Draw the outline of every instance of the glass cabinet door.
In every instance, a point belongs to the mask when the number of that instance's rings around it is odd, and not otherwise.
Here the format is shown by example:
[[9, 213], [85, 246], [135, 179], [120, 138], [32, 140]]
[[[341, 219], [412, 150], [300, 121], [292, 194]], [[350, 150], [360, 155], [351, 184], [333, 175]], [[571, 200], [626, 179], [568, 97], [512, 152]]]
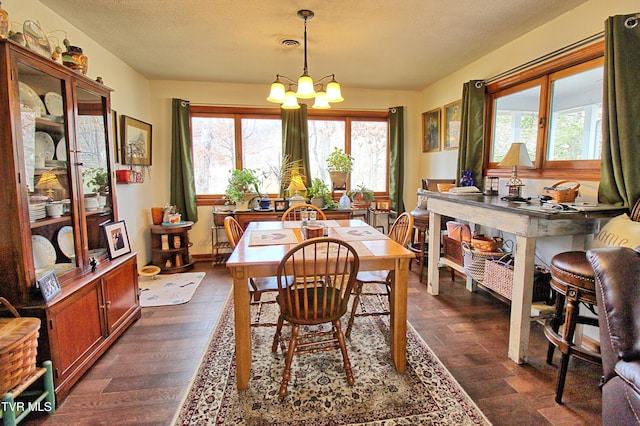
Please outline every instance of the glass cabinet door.
[[22, 158], [20, 168], [24, 167], [25, 178], [21, 181], [26, 191], [35, 274], [39, 278], [53, 269], [59, 277], [77, 268], [76, 253], [78, 243], [74, 230], [74, 210], [72, 206], [74, 196], [67, 138], [69, 113], [65, 87], [66, 81], [44, 73], [28, 64], [17, 61], [20, 109], [20, 113], [13, 116], [18, 122], [14, 127], [19, 130], [21, 138]]
[[105, 97], [95, 93], [88, 89], [78, 86], [75, 91], [77, 106], [77, 114], [75, 120], [78, 160], [81, 172], [82, 190], [86, 222], [86, 233], [88, 240], [89, 258], [99, 258], [107, 254], [107, 246], [102, 225], [114, 220], [112, 197], [112, 186], [110, 168], [107, 130], [107, 105]]

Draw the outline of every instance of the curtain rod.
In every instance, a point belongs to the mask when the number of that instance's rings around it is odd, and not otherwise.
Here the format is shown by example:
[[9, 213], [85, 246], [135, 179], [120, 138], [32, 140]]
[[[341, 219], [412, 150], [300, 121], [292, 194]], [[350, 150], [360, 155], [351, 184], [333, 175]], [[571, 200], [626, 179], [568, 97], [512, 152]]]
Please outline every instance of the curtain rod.
[[[487, 79], [482, 82], [486, 85], [525, 70], [561, 55], [604, 38], [604, 31], [602, 31], [579, 41], [566, 46], [549, 53], [538, 58]], [[475, 84], [481, 84], [480, 82]]]

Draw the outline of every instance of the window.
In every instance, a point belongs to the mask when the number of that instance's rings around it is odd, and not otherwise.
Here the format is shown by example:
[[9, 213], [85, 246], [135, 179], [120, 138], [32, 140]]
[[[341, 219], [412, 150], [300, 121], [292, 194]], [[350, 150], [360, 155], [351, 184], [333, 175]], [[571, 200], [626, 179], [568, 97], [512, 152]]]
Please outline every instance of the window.
[[[276, 109], [267, 109], [191, 106], [191, 127], [193, 143], [195, 182], [198, 201], [201, 205], [220, 203], [225, 190], [230, 170], [237, 168], [249, 168], [266, 172], [272, 167], [278, 167], [282, 158], [282, 136], [280, 111]], [[389, 144], [388, 139], [388, 112], [325, 111], [321, 112], [308, 111], [310, 172], [312, 178], [319, 177], [330, 185], [330, 180], [325, 161], [330, 151], [335, 147], [342, 148], [354, 157], [354, 168], [350, 178], [352, 187], [363, 183], [380, 195], [388, 195]], [[272, 177], [265, 182], [265, 188], [272, 196], [278, 193], [277, 182]]]
[[527, 70], [504, 81], [488, 85], [488, 116], [491, 120], [487, 130], [487, 164], [491, 175], [508, 174], [506, 170], [496, 168], [513, 142], [524, 142], [534, 166], [533, 170], [522, 170], [520, 174], [529, 177], [565, 178], [569, 169], [575, 178], [595, 179], [599, 178], [599, 163], [602, 141], [603, 47], [603, 42], [586, 48]]

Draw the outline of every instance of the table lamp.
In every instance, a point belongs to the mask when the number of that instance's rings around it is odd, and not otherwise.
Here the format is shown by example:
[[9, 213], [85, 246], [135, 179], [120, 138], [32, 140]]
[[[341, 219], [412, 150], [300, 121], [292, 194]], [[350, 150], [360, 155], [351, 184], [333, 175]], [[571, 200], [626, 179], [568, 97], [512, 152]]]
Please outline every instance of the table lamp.
[[520, 167], [532, 168], [533, 164], [528, 154], [525, 143], [520, 142], [513, 142], [503, 160], [498, 165], [498, 167], [513, 167], [511, 176], [506, 186], [509, 188], [509, 194], [502, 198], [507, 201], [526, 201], [521, 195], [521, 189], [524, 185], [518, 176], [517, 168]]
[[[306, 191], [306, 187], [303, 180], [303, 176], [296, 174], [291, 177], [290, 183], [287, 189], [289, 192], [290, 197], [289, 200], [289, 207], [296, 205], [306, 203], [306, 198], [299, 192]], [[290, 194], [294, 193], [294, 195]]]
[[58, 179], [57, 175], [51, 172], [44, 172], [34, 189], [43, 190], [48, 194], [49, 199], [53, 200], [53, 192], [56, 190], [60, 190], [64, 189], [60, 183]]

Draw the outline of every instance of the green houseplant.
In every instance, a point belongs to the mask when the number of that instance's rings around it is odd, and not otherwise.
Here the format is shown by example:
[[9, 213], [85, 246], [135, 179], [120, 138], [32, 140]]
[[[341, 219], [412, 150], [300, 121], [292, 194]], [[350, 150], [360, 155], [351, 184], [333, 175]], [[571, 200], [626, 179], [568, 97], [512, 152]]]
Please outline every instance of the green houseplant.
[[312, 180], [312, 184], [307, 190], [307, 194], [311, 200], [311, 204], [315, 205], [320, 208], [326, 207], [329, 208], [335, 208], [336, 204], [331, 196], [331, 192], [328, 185], [320, 178], [315, 178]]
[[371, 202], [375, 200], [374, 192], [363, 184], [357, 185], [355, 189], [349, 191], [348, 195], [350, 195], [353, 201], [354, 205], [361, 206], [370, 206]]
[[249, 202], [259, 195], [259, 187], [260, 181], [256, 173], [253, 169], [234, 169], [231, 174], [228, 180], [228, 184], [225, 191], [225, 195], [229, 203], [236, 204], [236, 208], [239, 210], [247, 210]]
[[345, 189], [348, 175], [353, 170], [353, 158], [342, 149], [335, 147], [326, 160], [327, 168], [331, 177], [331, 180], [334, 188], [338, 188]]

